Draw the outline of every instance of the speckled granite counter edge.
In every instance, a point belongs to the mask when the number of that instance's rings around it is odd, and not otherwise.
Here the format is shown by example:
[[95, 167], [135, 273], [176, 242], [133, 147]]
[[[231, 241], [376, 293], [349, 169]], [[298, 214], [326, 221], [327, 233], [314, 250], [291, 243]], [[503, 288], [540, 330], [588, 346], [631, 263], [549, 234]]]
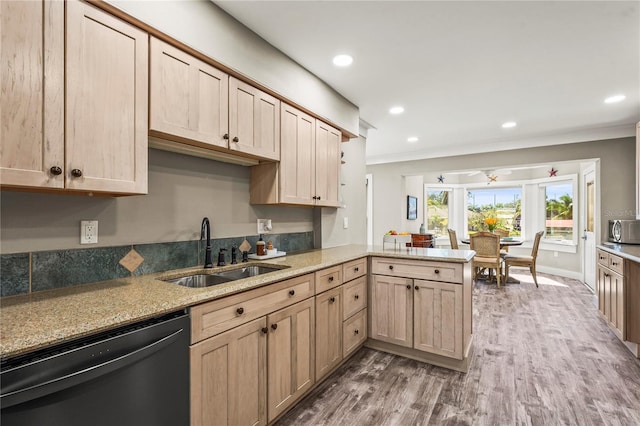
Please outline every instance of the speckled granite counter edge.
[[283, 269], [276, 272], [204, 288], [188, 288], [162, 281], [169, 277], [173, 278], [192, 274], [196, 272], [213, 273], [243, 265], [237, 265], [205, 270], [199, 267], [125, 278], [23, 295], [0, 298], [0, 357], [4, 359], [73, 340], [146, 319], [291, 278], [364, 257], [371, 256], [466, 263], [472, 259], [475, 253], [469, 250], [455, 250], [414, 248], [395, 250], [382, 250], [382, 248], [350, 245], [298, 254], [249, 264], [274, 265]]
[[625, 245], [610, 243], [604, 243], [596, 246], [597, 248], [630, 260], [640, 264], [640, 245]]

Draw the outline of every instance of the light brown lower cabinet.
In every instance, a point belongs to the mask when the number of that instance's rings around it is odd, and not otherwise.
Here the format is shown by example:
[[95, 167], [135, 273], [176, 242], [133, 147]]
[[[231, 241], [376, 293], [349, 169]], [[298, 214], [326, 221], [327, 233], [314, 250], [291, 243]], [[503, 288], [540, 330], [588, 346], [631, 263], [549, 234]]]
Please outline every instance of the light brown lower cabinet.
[[598, 296], [598, 307], [601, 314], [606, 320], [608, 324], [615, 334], [622, 340], [626, 340], [626, 314], [623, 259], [618, 256], [599, 250], [598, 249], [597, 264], [597, 271], [596, 292]]
[[346, 358], [365, 342], [367, 338], [367, 309], [365, 308], [344, 321], [343, 328], [343, 357]]
[[267, 347], [268, 357], [268, 421], [271, 422], [315, 384], [315, 344], [314, 340], [315, 320], [315, 306], [313, 297], [267, 316], [269, 332]]
[[318, 380], [328, 374], [336, 366], [341, 362], [343, 353], [342, 349], [343, 313], [343, 305], [342, 286], [316, 296], [316, 331], [316, 378]]
[[263, 425], [267, 423], [267, 370], [266, 366], [267, 348], [267, 318], [263, 317], [191, 346], [191, 425]]
[[411, 279], [379, 275], [373, 275], [371, 285], [370, 317], [371, 321], [371, 338], [405, 347], [413, 347], [413, 285]]

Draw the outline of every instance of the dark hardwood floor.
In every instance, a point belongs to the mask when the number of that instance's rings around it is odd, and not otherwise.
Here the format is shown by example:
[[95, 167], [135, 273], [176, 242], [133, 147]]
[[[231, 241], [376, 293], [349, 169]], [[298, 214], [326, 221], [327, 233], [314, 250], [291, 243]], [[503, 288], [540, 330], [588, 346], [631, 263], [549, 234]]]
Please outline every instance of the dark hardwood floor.
[[412, 425], [416, 424], [537, 425], [640, 425], [640, 364], [599, 318], [594, 295], [579, 281], [538, 273], [538, 290], [528, 273], [514, 270], [512, 276], [521, 280], [522, 284], [509, 284], [501, 288], [479, 281], [474, 288], [474, 352], [468, 374], [455, 372], [396, 356], [363, 348], [276, 424], [280, 425]]

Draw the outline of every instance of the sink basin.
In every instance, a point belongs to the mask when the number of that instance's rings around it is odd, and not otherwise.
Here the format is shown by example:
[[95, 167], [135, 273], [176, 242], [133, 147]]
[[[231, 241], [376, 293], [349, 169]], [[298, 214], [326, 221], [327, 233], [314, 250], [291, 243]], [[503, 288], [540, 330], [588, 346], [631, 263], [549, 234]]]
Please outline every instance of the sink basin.
[[182, 286], [194, 288], [207, 287], [228, 282], [251, 277], [256, 276], [284, 269], [274, 267], [258, 265], [253, 265], [219, 272], [211, 274], [196, 274], [188, 276], [176, 278], [164, 279], [163, 281], [177, 284]]
[[280, 268], [271, 267], [265, 266], [254, 265], [240, 268], [221, 272], [213, 274], [231, 280], [236, 280], [255, 276], [260, 275], [267, 273], [277, 271], [282, 269]]

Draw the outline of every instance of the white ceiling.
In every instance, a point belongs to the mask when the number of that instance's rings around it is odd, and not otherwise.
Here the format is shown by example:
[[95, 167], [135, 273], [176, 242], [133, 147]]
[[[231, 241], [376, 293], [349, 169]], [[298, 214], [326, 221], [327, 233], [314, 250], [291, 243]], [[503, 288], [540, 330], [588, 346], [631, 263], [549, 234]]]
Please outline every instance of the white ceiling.
[[[376, 128], [368, 134], [366, 149], [368, 164], [629, 136], [635, 134], [634, 125], [640, 118], [640, 2], [586, 1], [543, 2], [539, 1], [466, 1], [214, 1], [224, 10], [327, 83], [360, 108], [360, 118]], [[333, 55], [347, 53], [355, 58], [350, 68], [336, 68], [332, 63]], [[627, 96], [622, 103], [604, 104], [605, 97], [621, 93]], [[387, 111], [394, 105], [403, 105], [405, 114], [393, 117]], [[516, 121], [518, 125], [511, 129], [500, 128], [505, 121]], [[418, 136], [419, 142], [407, 143], [408, 136]]]

